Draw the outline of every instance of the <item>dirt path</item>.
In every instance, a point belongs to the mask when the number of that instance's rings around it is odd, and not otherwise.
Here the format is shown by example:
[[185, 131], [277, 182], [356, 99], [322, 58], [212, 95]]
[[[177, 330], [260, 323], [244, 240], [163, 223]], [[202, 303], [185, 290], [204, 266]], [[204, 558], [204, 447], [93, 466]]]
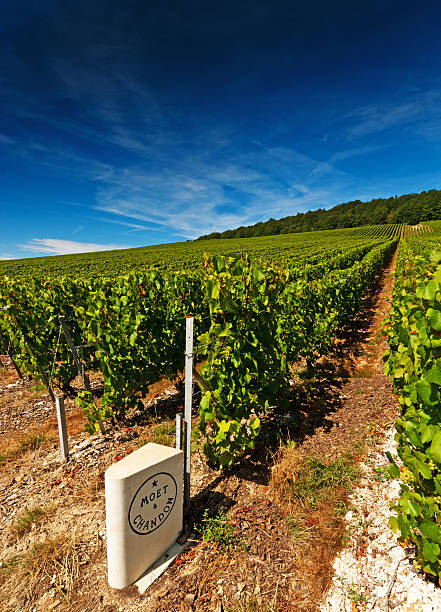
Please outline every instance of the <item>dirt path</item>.
[[[191, 523], [200, 525], [205, 508], [213, 518], [221, 509], [228, 510], [235, 537], [225, 545], [225, 525], [221, 528], [224, 545], [201, 541], [200, 531], [193, 532], [194, 544], [143, 597], [132, 587], [119, 593], [107, 587], [106, 572], [103, 474], [108, 465], [156, 435], [173, 445], [172, 418], [182, 399], [172, 387], [149, 399], [147, 412], [132, 416], [121, 429], [103, 437], [88, 437], [73, 427], [70, 444], [75, 450], [68, 466], [60, 466], [55, 430], [48, 428], [44, 443], [24, 446], [25, 432], [15, 433], [14, 452], [3, 464], [0, 485], [0, 587], [4, 601], [2, 610], [105, 610], [109, 612], [207, 610], [242, 612], [254, 610], [316, 610], [331, 581], [332, 563], [344, 540], [344, 523], [341, 511], [349, 499], [346, 489], [334, 494], [333, 498], [312, 508], [305, 503], [287, 504], [274, 482], [274, 470], [287, 458], [277, 449], [286, 447], [296, 461], [318, 456], [326, 465], [342, 455], [361, 461], [367, 447], [376, 446], [384, 428], [396, 417], [396, 403], [389, 382], [382, 372], [381, 356], [386, 346], [380, 331], [392, 291], [395, 262], [394, 258], [379, 280], [376, 288], [363, 304], [362, 313], [338, 341], [333, 355], [321, 360], [313, 380], [299, 385], [288, 410], [278, 411], [265, 431], [260, 446], [236, 469], [226, 474], [210, 469], [197, 453], [193, 457]], [[9, 452], [12, 431], [32, 421], [16, 407], [31, 401], [38, 412], [40, 428], [53, 417], [44, 393], [39, 394], [28, 385], [11, 387], [10, 370], [5, 377], [0, 374], [0, 441], [5, 442], [0, 454]], [[17, 526], [23, 513], [38, 506], [41, 513], [20, 531]], [[68, 403], [71, 426], [82, 424], [80, 414]], [[34, 424], [30, 431], [35, 436], [39, 431]], [[159, 422], [156, 413], [168, 415]], [[17, 424], [10, 420], [16, 414]]]
[[301, 410], [299, 429], [296, 439], [301, 442], [304, 450], [331, 455], [340, 452], [346, 448], [352, 436], [359, 431], [366, 419], [379, 419], [384, 412], [385, 423], [394, 417], [395, 412], [390, 413], [390, 408], [396, 406], [396, 402], [389, 379], [384, 375], [382, 355], [387, 348], [387, 341], [381, 333], [383, 322], [388, 313], [393, 289], [396, 260], [396, 251], [389, 264], [385, 269], [372, 291], [366, 296], [364, 305], [359, 315], [337, 341], [337, 347], [334, 354], [321, 360], [322, 369], [317, 402], [307, 402], [305, 410]]

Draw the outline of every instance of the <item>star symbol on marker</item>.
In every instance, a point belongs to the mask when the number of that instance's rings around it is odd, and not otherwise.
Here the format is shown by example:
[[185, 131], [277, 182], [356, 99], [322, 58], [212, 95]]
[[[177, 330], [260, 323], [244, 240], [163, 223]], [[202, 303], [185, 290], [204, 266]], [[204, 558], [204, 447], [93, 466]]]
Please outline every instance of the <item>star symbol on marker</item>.
[[158, 485], [158, 481], [156, 480], [154, 480], [152, 484], [153, 487], [157, 487]]

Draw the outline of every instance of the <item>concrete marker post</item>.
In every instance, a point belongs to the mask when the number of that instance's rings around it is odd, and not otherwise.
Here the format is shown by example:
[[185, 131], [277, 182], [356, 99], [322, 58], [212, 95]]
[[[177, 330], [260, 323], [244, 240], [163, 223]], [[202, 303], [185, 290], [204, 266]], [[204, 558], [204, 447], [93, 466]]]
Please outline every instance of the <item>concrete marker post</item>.
[[152, 443], [148, 443], [108, 468], [105, 475], [108, 581], [111, 587], [121, 589], [145, 578], [144, 582], [145, 588], [152, 581], [147, 570], [168, 551], [173, 548], [182, 530], [183, 518], [183, 452], [169, 447]]

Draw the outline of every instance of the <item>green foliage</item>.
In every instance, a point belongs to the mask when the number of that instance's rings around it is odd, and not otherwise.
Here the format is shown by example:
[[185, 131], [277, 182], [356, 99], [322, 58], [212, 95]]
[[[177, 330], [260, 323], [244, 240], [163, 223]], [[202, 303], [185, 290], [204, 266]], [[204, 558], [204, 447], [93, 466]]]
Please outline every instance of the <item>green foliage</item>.
[[[390, 350], [384, 356], [386, 373], [391, 377], [403, 412], [396, 422], [398, 453], [405, 467], [401, 475], [401, 496], [395, 507], [396, 515], [391, 520], [392, 529], [400, 531], [402, 540], [412, 540], [419, 550], [417, 560], [426, 573], [441, 576], [441, 527], [439, 523], [441, 508], [441, 288], [441, 272], [439, 244], [431, 235], [404, 241], [400, 246], [392, 311], [387, 324]], [[390, 455], [390, 473], [394, 478], [400, 475], [399, 469]]]
[[263, 604], [261, 596], [252, 596], [243, 600], [242, 599], [231, 606], [225, 607], [225, 612], [282, 612], [283, 607], [274, 603], [274, 602], [269, 605]]
[[378, 466], [373, 467], [375, 474], [374, 478], [379, 482], [384, 482], [388, 481], [391, 477], [389, 470], [387, 465], [382, 465]]
[[150, 270], [165, 272], [180, 272], [184, 270], [199, 270], [205, 253], [233, 257], [238, 257], [248, 252], [256, 263], [272, 262], [282, 267], [296, 268], [302, 274], [305, 267], [314, 269], [318, 265], [317, 272], [322, 273], [321, 265], [331, 259], [334, 266], [339, 267], [339, 256], [358, 246], [363, 246], [375, 239], [390, 239], [399, 235], [401, 227], [388, 225], [346, 229], [287, 234], [254, 238], [240, 238], [224, 240], [192, 241], [111, 251], [0, 261], [0, 276], [6, 276], [12, 279], [38, 279], [36, 283], [44, 282], [51, 291], [50, 279], [55, 279], [58, 283], [62, 276], [67, 283], [70, 279], [81, 279], [114, 278], [134, 273], [143, 273]]
[[176, 426], [174, 422], [164, 422], [158, 424], [153, 427], [147, 438], [138, 439], [136, 443], [137, 448], [139, 448], [146, 444], [150, 442], [166, 446], [175, 447], [176, 431]]
[[198, 528], [205, 542], [213, 542], [219, 545], [219, 547], [226, 551], [234, 550], [243, 544], [228, 516], [224, 509], [220, 509], [214, 516], [210, 516], [210, 512], [207, 508], [203, 514], [200, 526]]
[[294, 543], [299, 546], [304, 545], [307, 540], [311, 537], [311, 527], [307, 527], [304, 520], [288, 515], [286, 518], [289, 534]]
[[368, 600], [364, 594], [358, 590], [355, 586], [350, 586], [347, 594], [351, 601], [355, 603], [356, 604], [367, 604]]

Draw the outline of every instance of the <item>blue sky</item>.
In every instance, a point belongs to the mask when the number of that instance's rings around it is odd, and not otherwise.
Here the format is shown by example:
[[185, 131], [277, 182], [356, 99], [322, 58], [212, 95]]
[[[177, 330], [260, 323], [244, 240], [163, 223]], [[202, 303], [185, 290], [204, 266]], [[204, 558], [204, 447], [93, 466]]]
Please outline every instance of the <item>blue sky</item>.
[[0, 259], [135, 246], [191, 239], [200, 235], [355, 199], [367, 199], [441, 187], [441, 5], [437, 2], [398, 2], [260, 1], [186, 2], [48, 0], [15, 2], [3, 0], [0, 27], [0, 201], [1, 212]]

